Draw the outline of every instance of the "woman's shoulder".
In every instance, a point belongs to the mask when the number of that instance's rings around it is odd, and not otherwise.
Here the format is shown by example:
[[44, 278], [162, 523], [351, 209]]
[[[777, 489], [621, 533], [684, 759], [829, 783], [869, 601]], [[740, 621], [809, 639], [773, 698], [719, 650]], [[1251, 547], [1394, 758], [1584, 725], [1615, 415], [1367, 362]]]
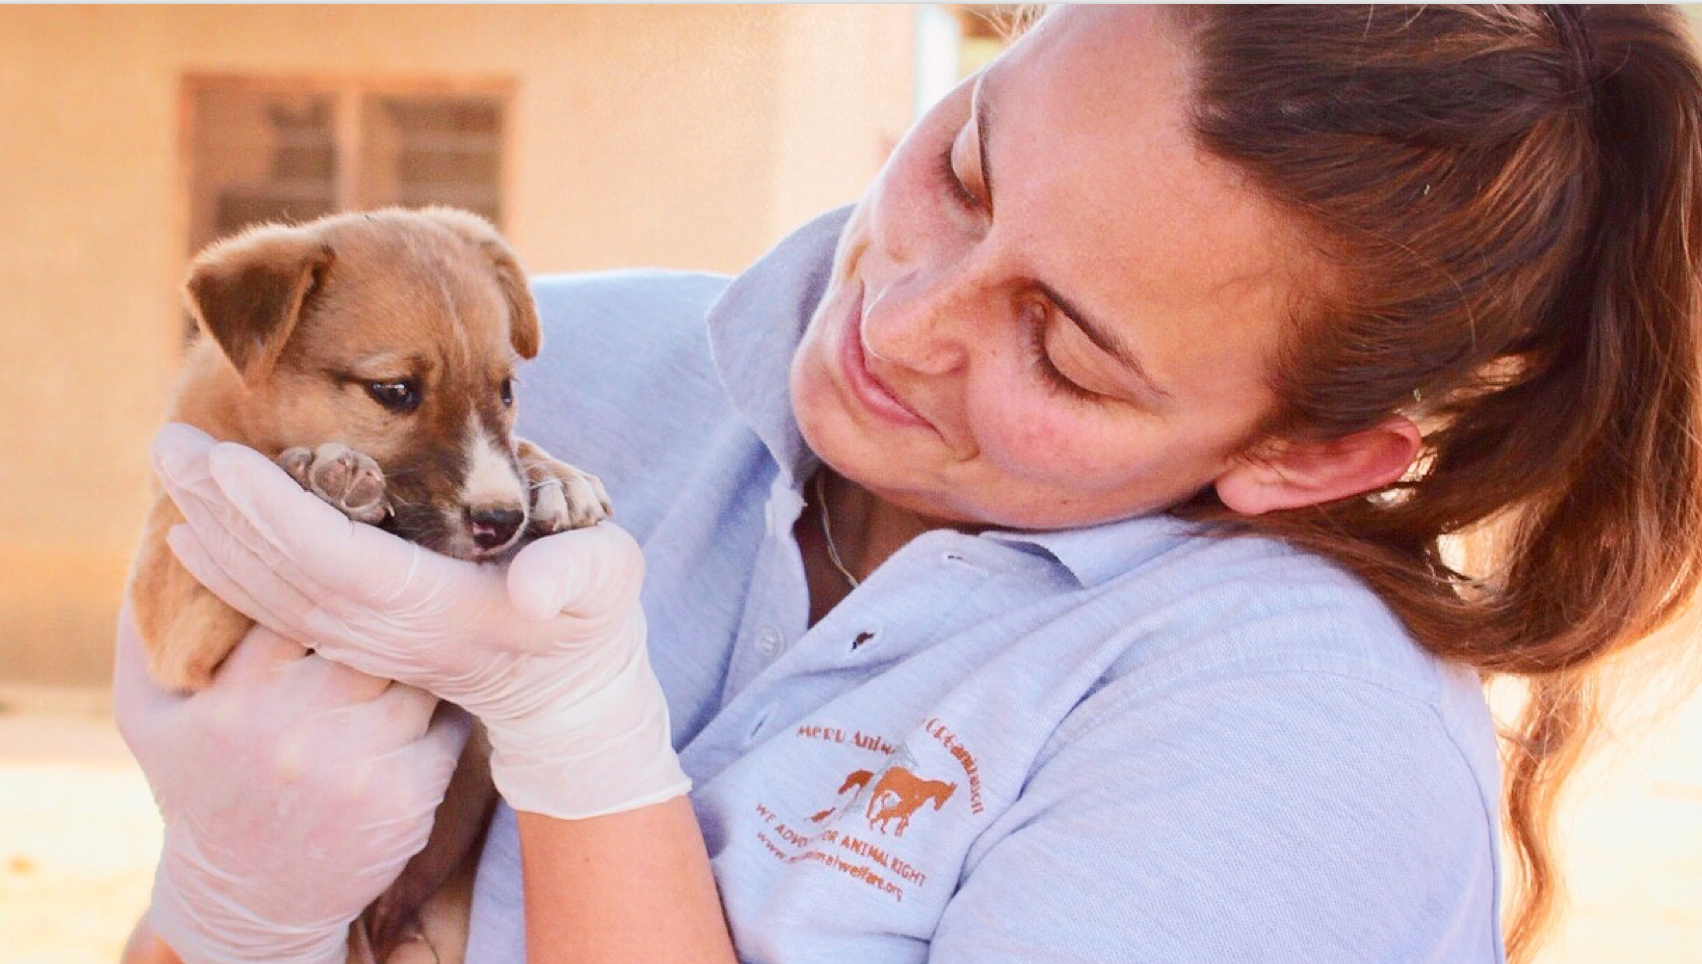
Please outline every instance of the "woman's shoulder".
[[681, 475], [736, 418], [709, 351], [706, 316], [731, 280], [721, 275], [646, 269], [537, 277], [532, 283], [543, 337], [540, 353], [519, 370], [516, 389], [518, 413], [517, 434], [542, 446], [554, 456], [600, 476], [627, 523], [641, 520], [652, 480]]
[[1331, 560], [1272, 539], [1253, 536], [1219, 537], [1186, 527], [1167, 550], [1113, 582], [1105, 592], [1124, 596], [1133, 627], [1101, 678], [1058, 729], [1058, 742], [1124, 715], [1152, 716], [1155, 707], [1210, 707], [1211, 716], [1234, 723], [1237, 730], [1267, 733], [1273, 746], [1302, 759], [1331, 744], [1321, 736], [1333, 733], [1376, 755], [1402, 761], [1416, 777], [1420, 769], [1467, 778], [1460, 805], [1482, 804], [1493, 812], [1499, 780], [1494, 726], [1477, 672], [1434, 656], [1420, 645], [1392, 609], [1358, 577]]
[[[539, 354], [521, 370], [522, 428], [528, 420], [529, 403], [550, 413], [551, 423], [560, 424], [560, 414], [591, 405], [593, 412], [610, 406], [637, 415], [636, 409], [663, 411], [675, 404], [701, 406], [701, 396], [720, 393], [707, 345], [706, 314], [730, 281], [724, 276], [653, 268], [537, 277], [532, 284], [543, 339]], [[642, 407], [631, 403], [640, 397], [647, 401]]]
[[714, 273], [647, 268], [536, 276], [531, 284], [545, 342], [539, 362], [561, 362], [565, 354], [599, 346], [614, 349], [652, 348], [704, 342], [704, 317], [732, 279]]
[[[974, 858], [970, 878], [995, 881], [1022, 875], [1026, 866], [1065, 866], [1080, 885], [1057, 900], [1057, 920], [1027, 923], [1050, 928], [1088, 900], [1126, 909], [1127, 915], [1104, 925], [1120, 941], [1155, 941], [1155, 956], [1176, 959], [1268, 958], [1271, 947], [1308, 948], [1309, 960], [1499, 961], [1497, 780], [1493, 757], [1474, 744], [1490, 733], [1404, 687], [1389, 689], [1373, 672], [1341, 671], [1322, 661], [1245, 654], [1160, 679], [1129, 674], [1102, 688], [1062, 722], [1028, 775], [1022, 792]], [[1168, 922], [1200, 919], [1209, 912], [1230, 926], [1212, 939], [1173, 930]]]
[[[1083, 889], [1139, 910], [1133, 931], [1163, 938], [1165, 921], [1197, 918], [1203, 905], [1217, 907], [1239, 925], [1221, 938], [1224, 959], [1278, 946], [1314, 948], [1317, 960], [1497, 960], [1498, 780], [1493, 729], [1475, 673], [1430, 658], [1363, 582], [1326, 560], [1265, 539], [1182, 535], [1139, 566], [1100, 587], [1098, 602], [1122, 604], [1093, 618], [1115, 636], [1114, 655], [1099, 683], [1058, 723], [1028, 772], [1022, 793], [978, 855], [977, 873], [995, 878], [1031, 860], [1067, 860], [1102, 869], [1083, 878]], [[1203, 946], [1195, 935], [1174, 935], [1176, 960]]]
[[1133, 672], [1152, 679], [1182, 679], [1226, 672], [1312, 671], [1356, 678], [1428, 704], [1444, 699], [1458, 674], [1422, 648], [1389, 605], [1358, 577], [1334, 561], [1271, 538], [1253, 535], [1217, 536], [1198, 526], [1172, 520], [1175, 535], [1163, 550], [1106, 584], [1105, 594], [1138, 612], [1151, 630], [1124, 651], [1107, 676], [1113, 679]]

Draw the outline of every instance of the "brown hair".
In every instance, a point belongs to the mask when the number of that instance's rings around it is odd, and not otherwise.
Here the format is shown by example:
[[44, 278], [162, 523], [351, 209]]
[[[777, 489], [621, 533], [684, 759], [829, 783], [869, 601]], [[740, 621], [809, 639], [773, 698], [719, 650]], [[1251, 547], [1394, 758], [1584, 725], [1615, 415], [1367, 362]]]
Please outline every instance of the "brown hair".
[[[1257, 518], [1235, 517], [1208, 496], [1178, 510], [1234, 530], [1272, 534], [1335, 559], [1367, 581], [1428, 651], [1484, 672], [1524, 677], [1529, 701], [1506, 743], [1506, 826], [1523, 883], [1505, 934], [1510, 958], [1527, 961], [1555, 919], [1559, 882], [1548, 834], [1559, 790], [1597, 724], [1599, 671], [1609, 659], [1680, 614], [1702, 575], [1702, 365], [1697, 252], [1702, 221], [1702, 72], [1678, 13], [1644, 6], [1283, 7], [1196, 10], [1180, 16], [1195, 58], [1193, 121], [1201, 145], [1232, 163], [1303, 225], [1329, 275], [1299, 311], [1272, 375], [1281, 408], [1267, 426], [1273, 436], [1341, 437], [1405, 411], [1425, 429], [1421, 457], [1406, 478], [1374, 494]], [[1480, 566], [1452, 568], [1442, 554], [1446, 538], [1493, 531]]]

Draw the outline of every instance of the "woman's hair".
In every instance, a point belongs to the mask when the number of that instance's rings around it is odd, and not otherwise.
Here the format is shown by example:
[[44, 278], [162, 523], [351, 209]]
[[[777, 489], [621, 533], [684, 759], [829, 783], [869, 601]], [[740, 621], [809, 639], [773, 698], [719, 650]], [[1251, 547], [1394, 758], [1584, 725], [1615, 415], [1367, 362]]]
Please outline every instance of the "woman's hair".
[[[1427, 650], [1485, 673], [1523, 676], [1530, 695], [1514, 732], [1506, 733], [1506, 824], [1523, 883], [1505, 932], [1511, 959], [1528, 960], [1555, 917], [1559, 882], [1548, 838], [1558, 791], [1597, 723], [1599, 672], [1608, 661], [1679, 614], [1702, 575], [1702, 343], [1697, 243], [1702, 240], [1702, 69], [1676, 12], [1633, 5], [1564, 7], [1234, 7], [1177, 14], [1193, 57], [1193, 128], [1204, 150], [1229, 162], [1297, 220], [1324, 271], [1299, 304], [1271, 377], [1279, 404], [1265, 437], [1341, 437], [1405, 412], [1424, 430], [1420, 459], [1404, 479], [1370, 495], [1258, 518], [1235, 517], [1207, 495], [1177, 511], [1240, 531], [1268, 533], [1333, 558], [1368, 582]], [[1449, 565], [1445, 540], [1492, 532], [1479, 566]]]

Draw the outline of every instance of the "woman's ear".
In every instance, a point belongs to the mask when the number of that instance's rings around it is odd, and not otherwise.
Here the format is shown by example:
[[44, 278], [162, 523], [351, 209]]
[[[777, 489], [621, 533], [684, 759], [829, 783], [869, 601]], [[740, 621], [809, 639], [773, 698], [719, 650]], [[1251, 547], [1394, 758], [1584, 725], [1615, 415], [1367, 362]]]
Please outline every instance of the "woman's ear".
[[1226, 471], [1214, 482], [1219, 501], [1236, 513], [1252, 515], [1325, 503], [1379, 489], [1401, 478], [1415, 460], [1421, 444], [1421, 432], [1412, 420], [1402, 415], [1392, 415], [1369, 429], [1331, 440], [1271, 440]]

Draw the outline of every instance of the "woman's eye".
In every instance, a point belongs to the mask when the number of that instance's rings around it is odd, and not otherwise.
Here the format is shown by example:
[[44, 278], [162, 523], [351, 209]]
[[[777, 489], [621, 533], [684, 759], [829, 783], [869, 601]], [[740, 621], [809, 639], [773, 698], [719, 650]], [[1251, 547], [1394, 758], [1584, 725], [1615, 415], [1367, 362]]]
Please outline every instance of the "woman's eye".
[[510, 377], [504, 379], [501, 383], [499, 392], [502, 403], [505, 407], [511, 407], [514, 401], [513, 392], [513, 379]]
[[1031, 309], [1026, 320], [1029, 353], [1032, 367], [1038, 377], [1050, 391], [1081, 401], [1103, 401], [1103, 395], [1088, 389], [1065, 375], [1053, 360], [1046, 343], [1049, 313], [1039, 308]]
[[378, 402], [389, 410], [400, 413], [410, 413], [419, 407], [421, 399], [417, 383], [412, 378], [392, 381], [378, 381], [366, 383], [365, 389]]
[[954, 141], [949, 142], [938, 160], [939, 176], [961, 206], [975, 208], [980, 206], [980, 199], [972, 192], [958, 175], [953, 164]]

